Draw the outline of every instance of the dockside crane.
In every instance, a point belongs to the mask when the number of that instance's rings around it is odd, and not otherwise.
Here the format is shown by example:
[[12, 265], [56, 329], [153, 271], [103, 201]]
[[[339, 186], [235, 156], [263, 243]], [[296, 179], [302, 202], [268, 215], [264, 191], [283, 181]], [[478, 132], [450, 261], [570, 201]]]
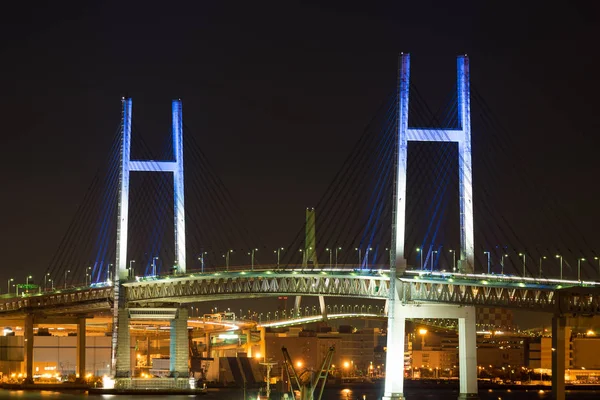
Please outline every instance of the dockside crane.
[[[300, 390], [300, 400], [321, 400], [335, 351], [335, 347], [331, 346], [324, 358], [319, 370], [317, 371], [306, 369], [299, 374], [294, 367], [289, 354], [286, 348], [282, 346], [282, 350], [284, 361], [284, 369], [288, 376], [288, 379], [292, 388], [292, 398], [295, 398], [293, 390]], [[314, 393], [319, 384], [320, 386], [318, 397], [314, 398]]]

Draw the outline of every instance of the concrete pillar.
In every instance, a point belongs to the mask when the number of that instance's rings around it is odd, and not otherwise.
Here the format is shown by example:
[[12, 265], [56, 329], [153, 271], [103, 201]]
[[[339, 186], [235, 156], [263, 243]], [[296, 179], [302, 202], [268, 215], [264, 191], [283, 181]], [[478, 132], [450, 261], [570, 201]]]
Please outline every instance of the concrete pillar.
[[325, 300], [324, 296], [320, 296], [318, 297], [319, 301], [320, 309], [322, 317], [322, 321], [325, 322], [327, 322], [327, 312]]
[[170, 370], [171, 376], [186, 378], [189, 376], [189, 342], [187, 326], [188, 318], [188, 308], [179, 308], [177, 315], [170, 323]]
[[385, 387], [383, 400], [400, 400], [404, 399], [403, 391], [404, 375], [405, 330], [406, 314], [403, 306], [399, 300], [395, 298], [393, 310], [394, 315], [392, 317], [388, 316], [387, 345], [386, 366], [385, 364], [386, 372]]
[[209, 358], [211, 357], [211, 337], [210, 333], [206, 333], [205, 337], [206, 349], [206, 357]]
[[32, 314], [26, 314], [24, 324], [24, 329], [25, 365], [25, 370], [26, 376], [25, 383], [33, 383], [33, 325], [34, 323]]
[[131, 376], [131, 365], [129, 319], [129, 309], [123, 308], [118, 310], [117, 344], [116, 355], [115, 378], [125, 378]]
[[295, 297], [294, 310], [294, 317], [299, 317], [300, 315], [300, 311], [302, 296], [297, 296]]
[[478, 399], [477, 370], [477, 353], [476, 330], [476, 312], [475, 307], [464, 307], [464, 318], [458, 318], [459, 336], [459, 370], [460, 390], [459, 399]]
[[552, 398], [556, 400], [565, 400], [565, 337], [566, 317], [554, 316], [552, 320]]
[[86, 317], [80, 317], [77, 322], [77, 334], [76, 355], [77, 363], [76, 376], [80, 382], [85, 380], [86, 354]]

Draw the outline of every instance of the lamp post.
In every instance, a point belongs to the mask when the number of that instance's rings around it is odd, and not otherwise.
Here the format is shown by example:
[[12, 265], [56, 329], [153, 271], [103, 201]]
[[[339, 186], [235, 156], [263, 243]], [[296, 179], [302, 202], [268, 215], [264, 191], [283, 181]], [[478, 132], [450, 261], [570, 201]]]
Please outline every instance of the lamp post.
[[332, 249], [328, 248], [324, 249], [329, 253], [329, 266], [331, 269], [332, 265]]
[[373, 250], [371, 247], [369, 247], [366, 249], [365, 260], [365, 269], [369, 264], [369, 252]]
[[355, 248], [355, 252], [356, 250], [358, 253], [358, 264], [359, 268], [362, 268], [362, 250], [359, 248]]
[[280, 252], [284, 250], [284, 248], [282, 247], [277, 249], [273, 252], [277, 255], [277, 267], [281, 266], [280, 265]]
[[547, 258], [546, 256], [542, 256], [541, 258], [540, 256], [539, 267], [539, 277], [541, 280], [542, 276], [542, 260], [546, 259]]
[[585, 258], [578, 258], [578, 281], [581, 282], [581, 261], [586, 261]]
[[422, 249], [420, 248], [416, 248], [416, 252], [419, 253], [420, 257], [420, 269], [423, 270], [423, 258]]
[[69, 270], [65, 270], [64, 286], [65, 290], [67, 287], [67, 277], [68, 273], [72, 272]]
[[484, 255], [488, 256], [487, 257], [487, 274], [489, 275], [491, 272], [491, 267], [490, 258], [491, 256], [489, 251], [484, 251]]
[[450, 248], [449, 252], [452, 253], [453, 257], [453, 266], [452, 271], [455, 272], [456, 272], [456, 254], [455, 250], [451, 249]]
[[258, 250], [257, 248], [253, 248], [250, 253], [247, 254], [251, 256], [251, 270], [255, 269], [254, 268], [254, 263], [255, 255], [254, 257], [255, 251], [259, 251]]
[[338, 251], [340, 251], [343, 249], [340, 247], [336, 247], [335, 252], [335, 266], [336, 270], [338, 266]]
[[29, 282], [29, 279], [33, 279], [33, 277], [34, 276], [30, 275], [26, 277], [26, 283], [28, 286]]
[[502, 254], [501, 261], [501, 274], [504, 275], [504, 259], [508, 257], [508, 254], [504, 254], [503, 256]]
[[230, 258], [230, 253], [231, 253], [234, 251], [231, 249], [227, 251], [225, 255], [222, 256], [225, 258], [226, 264], [226, 269], [228, 272], [229, 268]]
[[52, 279], [47, 280], [51, 283], [51, 291], [54, 291], [54, 280]]
[[433, 250], [432, 252], [431, 265], [431, 271], [433, 271], [434, 260], [435, 254], [439, 253], [438, 252], [437, 250]]
[[563, 277], [563, 259], [562, 255], [558, 255], [558, 254], [554, 257], [560, 259], [560, 278], [562, 281]]
[[423, 328], [420, 328], [419, 330], [419, 334], [420, 334], [422, 338], [421, 341], [421, 350], [424, 350], [425, 344], [425, 336], [427, 333], [428, 332], [427, 329]]
[[137, 262], [134, 260], [130, 260], [129, 265], [129, 271], [130, 277], [134, 277], [135, 275], [133, 267], [133, 263]]
[[205, 255], [208, 253], [206, 252], [201, 252], [199, 257], [198, 258], [198, 259], [201, 263], [201, 272], [204, 273], [205, 263]]
[[14, 280], [14, 278], [10, 278], [9, 280], [8, 278], [7, 287], [7, 293], [10, 294], [10, 288], [11, 282], [15, 281]]
[[595, 258], [593, 259], [598, 261], [598, 271], [600, 275], [600, 257], [596, 257], [598, 256], [594, 257]]
[[156, 261], [160, 258], [158, 257], [153, 257], [152, 260], [152, 276], [156, 276], [157, 268]]
[[522, 256], [523, 264], [523, 277], [527, 276], [526, 275], [526, 254], [524, 253], [520, 253], [518, 254], [521, 258]]
[[47, 290], [47, 280], [50, 275], [50, 273], [46, 273], [44, 276], [44, 290]]
[[302, 261], [301, 261], [303, 268], [306, 264], [306, 253], [303, 249], [299, 249], [299, 253], [300, 251]]
[[92, 267], [90, 266], [88, 266], [86, 274], [86, 278], [90, 279], [89, 280], [87, 283], [87, 285], [91, 285], [92, 275]]
[[392, 263], [391, 256], [391, 249], [389, 248], [384, 249], [388, 252], [388, 259], [389, 265], [387, 265], [391, 268]]

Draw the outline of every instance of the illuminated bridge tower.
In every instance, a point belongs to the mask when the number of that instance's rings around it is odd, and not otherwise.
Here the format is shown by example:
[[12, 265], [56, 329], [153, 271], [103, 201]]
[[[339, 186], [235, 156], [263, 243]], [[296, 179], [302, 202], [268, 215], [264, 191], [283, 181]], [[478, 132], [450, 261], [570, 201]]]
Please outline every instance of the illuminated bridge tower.
[[[117, 230], [117, 250], [115, 267], [114, 298], [114, 317], [112, 343], [112, 358], [114, 377], [126, 377], [130, 374], [129, 312], [125, 307], [124, 300], [119, 297], [120, 287], [120, 282], [128, 279], [129, 273], [127, 266], [129, 190], [130, 172], [140, 171], [145, 172], [168, 172], [173, 174], [174, 190], [174, 226], [175, 248], [175, 269], [177, 273], [186, 273], [185, 229], [183, 150], [182, 103], [180, 99], [172, 100], [172, 135], [174, 155], [174, 161], [132, 160], [130, 156], [131, 136], [132, 100], [128, 98], [122, 98], [122, 130], [120, 184]], [[187, 341], [187, 333], [185, 339]]]
[[459, 271], [465, 273], [474, 272], [474, 250], [471, 145], [469, 62], [467, 56], [458, 56], [457, 61], [457, 79], [458, 119], [461, 125], [458, 129], [447, 130], [424, 128], [408, 128], [408, 122], [410, 75], [410, 54], [401, 54], [399, 61], [398, 92], [398, 152], [394, 199], [394, 214], [392, 218], [392, 262], [390, 268], [390, 295], [388, 301], [388, 321], [386, 375], [384, 399], [389, 400], [403, 399], [405, 332], [405, 318], [458, 318], [459, 336], [459, 364], [460, 392], [459, 399], [470, 399], [477, 398], [476, 321], [475, 308], [450, 305], [419, 304], [417, 305], [406, 302], [404, 283], [396, 279], [397, 274], [402, 276], [406, 268], [405, 245], [407, 153], [409, 141], [454, 142], [458, 145], [461, 248], [460, 252]]

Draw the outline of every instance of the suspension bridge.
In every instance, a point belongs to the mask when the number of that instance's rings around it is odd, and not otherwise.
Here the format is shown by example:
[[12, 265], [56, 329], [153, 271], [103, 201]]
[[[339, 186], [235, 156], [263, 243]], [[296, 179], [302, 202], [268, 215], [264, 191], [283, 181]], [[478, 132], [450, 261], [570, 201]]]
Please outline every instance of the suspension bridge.
[[[326, 297], [382, 300], [382, 314], [388, 319], [385, 399], [403, 399], [405, 322], [407, 318], [453, 318], [458, 320], [460, 381], [460, 398], [477, 398], [475, 306], [504, 307], [553, 313], [553, 388], [556, 398], [564, 399], [564, 333], [567, 315], [596, 315], [600, 313], [600, 294], [593, 260], [600, 260], [591, 250], [574, 250], [574, 243], [587, 243], [544, 187], [538, 191], [548, 207], [533, 207], [525, 232], [520, 236], [512, 222], [498, 210], [503, 177], [494, 169], [493, 158], [482, 156], [492, 148], [510, 152], [510, 140], [483, 99], [471, 88], [468, 56], [457, 56], [457, 83], [447, 106], [434, 114], [410, 82], [410, 55], [400, 54], [397, 86], [367, 127], [316, 207], [306, 209], [306, 221], [290, 245], [272, 251], [259, 246], [256, 233], [242, 225], [239, 210], [193, 135], [185, 135], [180, 99], [172, 101], [172, 138], [160, 158], [151, 152], [132, 122], [132, 99], [122, 98], [121, 120], [106, 167], [96, 176], [46, 272], [44, 284], [36, 294], [26, 290], [19, 295], [10, 293], [0, 299], [0, 316], [24, 319], [27, 377], [32, 377], [32, 349], [33, 325], [50, 317], [74, 322], [85, 333], [85, 318], [98, 311], [113, 311], [113, 376], [123, 388], [131, 377], [129, 337], [129, 321], [150, 316], [171, 322], [171, 372], [175, 378], [188, 375], [187, 309], [184, 304], [220, 300], [283, 296], [296, 296], [295, 310], [299, 310], [302, 296], [319, 297], [320, 315], [306, 318], [327, 319]], [[85, 376], [85, 334], [78, 334], [78, 375]], [[477, 184], [473, 171], [486, 171], [486, 183]], [[532, 184], [521, 172], [513, 178], [522, 185]], [[471, 122], [471, 106], [477, 104], [479, 120]], [[240, 254], [250, 263], [246, 265], [232, 265]], [[278, 262], [267, 265], [263, 254], [267, 253]], [[527, 245], [526, 237], [535, 237], [538, 244]], [[568, 261], [576, 260], [577, 271]], [[63, 286], [55, 277], [64, 277]]]

